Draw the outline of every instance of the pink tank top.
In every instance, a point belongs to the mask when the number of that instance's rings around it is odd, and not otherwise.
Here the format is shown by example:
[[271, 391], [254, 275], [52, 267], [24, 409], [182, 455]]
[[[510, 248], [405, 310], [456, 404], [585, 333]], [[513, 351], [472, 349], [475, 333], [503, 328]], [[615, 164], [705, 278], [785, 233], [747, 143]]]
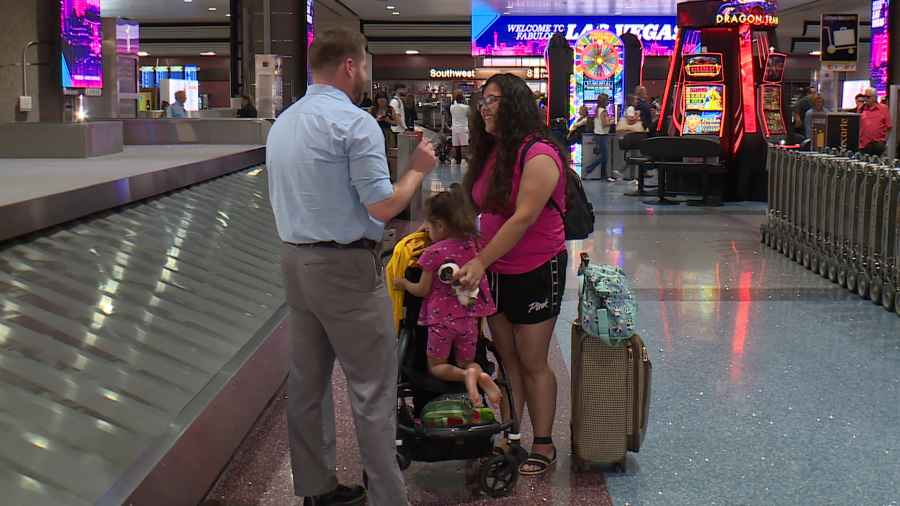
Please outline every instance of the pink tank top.
[[[493, 264], [488, 266], [488, 270], [500, 274], [519, 274], [529, 272], [539, 267], [565, 249], [565, 235], [563, 221], [559, 211], [545, 206], [536, 221], [513, 248]], [[522, 167], [517, 166], [513, 180], [509, 208], [501, 214], [484, 211], [481, 217], [482, 246], [487, 245], [511, 216], [514, 211], [522, 174]], [[565, 188], [566, 180], [564, 170], [568, 170], [554, 147], [546, 142], [537, 142], [531, 146], [525, 157], [524, 163], [539, 155], [548, 155], [556, 161], [560, 171], [560, 178], [552, 194], [552, 199], [565, 211]], [[488, 157], [485, 170], [473, 186], [473, 199], [477, 206], [482, 207], [486, 190], [496, 159], [495, 152]], [[527, 138], [520, 147], [517, 159], [521, 158], [521, 152], [528, 140]]]

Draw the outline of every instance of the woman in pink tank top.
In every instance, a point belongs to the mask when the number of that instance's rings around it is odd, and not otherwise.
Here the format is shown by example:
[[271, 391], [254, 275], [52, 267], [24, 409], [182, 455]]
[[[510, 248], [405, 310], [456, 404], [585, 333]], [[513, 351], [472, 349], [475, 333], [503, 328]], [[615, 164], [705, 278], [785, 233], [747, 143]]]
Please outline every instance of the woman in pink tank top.
[[[567, 257], [561, 209], [566, 209], [566, 164], [560, 146], [551, 139], [529, 88], [523, 80], [510, 74], [500, 74], [488, 80], [483, 90], [479, 114], [472, 116], [470, 131], [470, 161], [464, 184], [481, 213], [481, 252], [460, 270], [462, 284], [476, 284], [486, 271], [498, 314], [488, 318], [491, 335], [505, 367], [515, 396], [515, 409], [520, 421], [527, 403], [534, 430], [534, 445], [528, 460], [519, 468], [522, 474], [532, 475], [545, 473], [556, 461], [556, 450], [551, 437], [556, 407], [557, 381], [547, 359], [551, 339], [565, 285]], [[503, 398], [502, 417], [509, 420], [511, 406]], [[496, 450], [508, 451], [508, 441], [502, 441]]]

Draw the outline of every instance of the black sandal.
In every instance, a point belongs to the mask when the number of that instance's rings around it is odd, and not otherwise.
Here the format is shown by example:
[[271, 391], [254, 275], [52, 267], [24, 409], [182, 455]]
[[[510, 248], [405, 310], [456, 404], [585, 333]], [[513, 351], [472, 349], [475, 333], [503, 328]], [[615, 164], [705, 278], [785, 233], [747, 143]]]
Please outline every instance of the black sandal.
[[[557, 461], [557, 452], [555, 446], [553, 446], [553, 458], [551, 459], [539, 454], [534, 453], [530, 454], [526, 461], [519, 466], [519, 474], [527, 476], [534, 476], [546, 473]], [[536, 437], [532, 443], [542, 445], [553, 445], [552, 437]], [[523, 470], [523, 466], [537, 466], [537, 469], [529, 471]]]

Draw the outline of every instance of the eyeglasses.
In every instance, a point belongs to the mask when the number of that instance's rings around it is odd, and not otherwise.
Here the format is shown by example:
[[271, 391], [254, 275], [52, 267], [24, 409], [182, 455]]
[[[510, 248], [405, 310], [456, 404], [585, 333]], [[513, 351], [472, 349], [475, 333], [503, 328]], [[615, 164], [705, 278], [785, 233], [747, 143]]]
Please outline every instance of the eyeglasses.
[[499, 102], [502, 96], [490, 95], [492, 96], [487, 96], [483, 98], [478, 101], [478, 108], [480, 109], [486, 105], [492, 107]]

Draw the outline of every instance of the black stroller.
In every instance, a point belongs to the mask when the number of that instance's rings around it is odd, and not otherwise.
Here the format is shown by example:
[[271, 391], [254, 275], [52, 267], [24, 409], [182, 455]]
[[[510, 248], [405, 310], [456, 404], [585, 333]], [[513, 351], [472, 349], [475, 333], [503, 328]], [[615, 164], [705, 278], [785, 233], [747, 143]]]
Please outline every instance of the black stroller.
[[[464, 384], [444, 382], [428, 373], [426, 352], [427, 328], [418, 326], [417, 321], [423, 299], [405, 293], [398, 345], [399, 367], [397, 433], [397, 459], [401, 470], [407, 469], [413, 461], [436, 462], [487, 458], [480, 471], [478, 481], [483, 491], [490, 496], [505, 496], [512, 491], [519, 477], [518, 467], [527, 459], [527, 453], [519, 444], [519, 424], [514, 412], [509, 421], [469, 427], [437, 428], [416, 423], [425, 404], [439, 396], [466, 392]], [[492, 342], [479, 333], [475, 361], [491, 376], [498, 366], [505, 379], [505, 370]], [[510, 451], [501, 455], [494, 454], [493, 438], [500, 433], [507, 433], [511, 444]], [[497, 384], [511, 405], [514, 395], [507, 380], [497, 379]], [[421, 275], [421, 269], [414, 267], [407, 269], [405, 278], [416, 283]], [[488, 360], [487, 351], [492, 352], [497, 365]], [[392, 254], [388, 251], [382, 254], [383, 261]]]

